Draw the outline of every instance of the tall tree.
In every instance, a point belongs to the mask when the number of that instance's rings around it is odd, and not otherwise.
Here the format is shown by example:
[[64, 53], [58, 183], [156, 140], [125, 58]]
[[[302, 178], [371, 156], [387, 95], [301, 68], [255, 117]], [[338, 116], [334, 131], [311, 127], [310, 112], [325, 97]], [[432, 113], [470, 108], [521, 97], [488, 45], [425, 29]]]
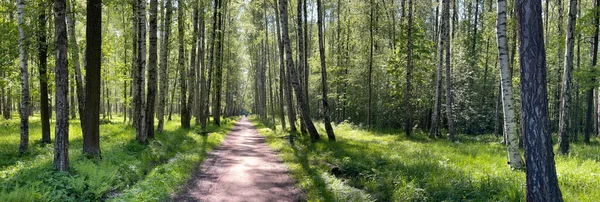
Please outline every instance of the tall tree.
[[85, 128], [82, 128], [84, 141], [83, 148], [83, 152], [88, 158], [99, 157], [101, 156], [99, 127], [100, 125], [99, 120], [101, 85], [100, 87], [101, 79], [102, 33], [102, 0], [88, 0], [86, 10], [87, 21], [86, 26], [86, 39], [85, 62], [86, 66], [85, 85], [85, 116], [84, 116], [86, 124]]
[[500, 68], [501, 91], [504, 125], [504, 133], [506, 137], [506, 141], [508, 156], [508, 163], [511, 168], [516, 169], [521, 169], [524, 167], [524, 163], [520, 154], [518, 145], [519, 141], [519, 137], [516, 133], [517, 124], [516, 123], [514, 111], [513, 97], [512, 80], [510, 76], [510, 71], [508, 57], [508, 44], [506, 34], [506, 0], [498, 0], [497, 9], [497, 34], [498, 56]]
[[404, 99], [405, 105], [405, 131], [407, 136], [411, 136], [411, 105], [410, 101], [411, 97], [411, 79], [412, 71], [411, 73], [412, 63], [412, 37], [413, 15], [413, 4], [412, 0], [409, 0], [408, 4], [409, 8], [408, 19], [408, 26], [407, 33], [408, 37], [407, 44], [407, 57], [406, 80], [406, 84], [405, 101]]
[[187, 105], [187, 81], [186, 77], [187, 73], [185, 66], [185, 50], [184, 37], [185, 33], [184, 28], [185, 21], [184, 16], [185, 9], [184, 1], [180, 0], [178, 2], [178, 28], [179, 56], [178, 61], [179, 69], [180, 91], [180, 96], [181, 94], [180, 100], [181, 126], [184, 128], [190, 128], [190, 114]]
[[563, 37], [564, 33], [563, 22], [564, 24], [563, 16], [563, 12], [564, 8], [562, 0], [557, 0], [558, 12], [557, 29], [559, 42], [557, 54], [558, 64], [556, 69], [557, 73], [556, 88], [556, 94], [554, 102], [555, 102], [551, 119], [552, 120], [551, 125], [552, 123], [551, 129], [554, 130], [559, 124], [555, 121], [559, 121], [560, 117], [561, 98], [561, 94], [562, 84], [561, 80], [563, 76], [562, 77], [561, 67], [563, 67], [564, 52], [564, 48], [563, 43], [564, 45]]
[[25, 30], [25, 4], [24, 0], [17, 0], [18, 8], [18, 18], [19, 40], [20, 65], [21, 85], [20, 119], [20, 140], [19, 153], [24, 154], [28, 148], [29, 138], [29, 84], [28, 61], [27, 62], [28, 52], [28, 45], [26, 41], [27, 37]]
[[[66, 17], [66, 19], [68, 26], [69, 43], [68, 44], [72, 47], [68, 50], [70, 51], [70, 55], [74, 64], [73, 66], [75, 71], [75, 82], [76, 86], [77, 100], [78, 112], [81, 120], [86, 120], [84, 116], [85, 116], [85, 87], [83, 82], [82, 74], [79, 59], [80, 61], [79, 54], [79, 48], [77, 43], [75, 25], [75, 19], [74, 2], [71, 0], [69, 8], [69, 13]], [[80, 125], [82, 130], [87, 129], [87, 122], [81, 121]]]
[[368, 81], [368, 96], [367, 117], [367, 125], [370, 129], [371, 125], [371, 116], [372, 106], [372, 75], [373, 63], [374, 41], [374, 26], [373, 28], [374, 20], [374, 13], [375, 11], [374, 0], [370, 0], [370, 15], [369, 20], [370, 18], [369, 27], [369, 43], [370, 43], [369, 47], [370, 53], [369, 58]]
[[137, 51], [135, 75], [136, 78], [134, 82], [135, 82], [134, 99], [133, 97], [135, 115], [134, 118], [138, 120], [134, 122], [136, 130], [136, 140], [143, 144], [147, 144], [147, 136], [144, 132], [144, 125], [145, 121], [144, 116], [144, 105], [145, 91], [144, 84], [146, 61], [146, 0], [137, 0], [137, 8], [136, 12], [137, 24]]
[[329, 109], [327, 87], [327, 73], [324, 42], [323, 19], [323, 14], [324, 10], [322, 6], [322, 0], [317, 0], [318, 26], [319, 49], [320, 57], [321, 71], [322, 91], [323, 113], [326, 131], [330, 141], [335, 141], [335, 135], [332, 127], [330, 118]]
[[[451, 76], [450, 59], [450, 42], [449, 31], [450, 30], [446, 29], [444, 34], [445, 44], [444, 42], [445, 48], [445, 59], [446, 81], [446, 107], [447, 119], [449, 138], [451, 141], [455, 141], [454, 121], [453, 108], [453, 101]], [[446, 6], [443, 11], [442, 15], [442, 19], [449, 21], [449, 10], [449, 6]], [[449, 22], [444, 23], [448, 26]], [[455, 13], [457, 12], [455, 9]]]
[[291, 73], [291, 81], [294, 87], [297, 99], [301, 109], [301, 117], [305, 120], [308, 132], [309, 132], [312, 142], [316, 142], [320, 139], [319, 135], [309, 115], [309, 111], [305, 110], [307, 108], [306, 104], [307, 100], [304, 93], [302, 84], [299, 80], [299, 76], [297, 71], [294, 67], [294, 64], [292, 60], [292, 51], [290, 43], [288, 28], [288, 21], [287, 0], [280, 0], [280, 11], [283, 45], [284, 43], [286, 58], [287, 67]]
[[564, 75], [562, 87], [560, 111], [559, 132], [559, 137], [558, 141], [560, 154], [567, 154], [569, 151], [569, 135], [570, 129], [569, 129], [571, 120], [570, 119], [571, 90], [572, 86], [573, 73], [574, 41], [576, 21], [577, 9], [577, 0], [569, 0], [568, 15], [568, 19], [566, 41], [566, 52], [564, 56]]
[[519, 44], [521, 91], [521, 117], [522, 131], [524, 135], [524, 140], [525, 156], [527, 164], [526, 171], [526, 179], [527, 201], [546, 201], [548, 202], [563, 201], [557, 178], [549, 124], [546, 79], [546, 56], [543, 38], [542, 15], [541, 1], [518, 0], [517, 12], [519, 36]]
[[[154, 139], [155, 134], [154, 133], [155, 109], [156, 96], [157, 86], [157, 57], [158, 59], [157, 50], [157, 26], [158, 4], [157, 0], [150, 0], [149, 30], [149, 42], [148, 69], [147, 96], [144, 116], [145, 120], [143, 132], [145, 133], [145, 138]], [[140, 141], [144, 143], [144, 140]]]
[[196, 108], [195, 112], [196, 116], [196, 124], [201, 125], [202, 114], [203, 110], [202, 93], [203, 87], [205, 80], [205, 72], [206, 68], [205, 55], [205, 46], [206, 48], [205, 41], [205, 2], [206, 1], [202, 0], [200, 4], [200, 14], [199, 27], [200, 33], [198, 36], [198, 57], [200, 68], [197, 73], [197, 78], [200, 84], [196, 86]]
[[50, 109], [49, 109], [48, 86], [47, 66], [48, 48], [47, 43], [46, 24], [47, 20], [46, 15], [46, 2], [42, 1], [40, 5], [38, 19], [38, 32], [37, 36], [38, 40], [38, 62], [39, 83], [40, 101], [40, 114], [42, 129], [42, 143], [50, 143], [51, 139], [50, 134], [50, 127], [49, 116]]
[[[586, 124], [584, 138], [584, 142], [588, 144], [590, 143], [590, 138], [592, 131], [593, 124], [592, 120], [593, 114], [594, 92], [594, 88], [590, 88], [588, 91], [587, 109], [586, 116]], [[600, 19], [600, 15], [598, 12], [594, 12], [594, 35], [592, 43], [592, 55], [591, 68], [595, 67], [597, 63], [598, 53], [599, 31]], [[598, 10], [600, 7], [600, 0], [594, 0], [594, 10]], [[595, 79], [593, 79], [592, 82], [595, 83]]]
[[[288, 119], [290, 126], [290, 131], [294, 132], [297, 131], [295, 123], [296, 121], [295, 113], [293, 105], [293, 97], [291, 88], [289, 84], [289, 71], [291, 70], [286, 70], [284, 63], [285, 63], [284, 56], [284, 47], [282, 37], [281, 39], [280, 14], [278, 0], [275, 0], [275, 9], [277, 36], [279, 54], [280, 74], [280, 94], [285, 94], [285, 99], [287, 107]], [[281, 102], [283, 107], [283, 96]]]
[[166, 100], [166, 96], [169, 91], [168, 86], [168, 67], [169, 39], [171, 31], [172, 5], [172, 0], [166, 0], [165, 10], [165, 16], [163, 19], [162, 27], [163, 31], [162, 34], [162, 38], [160, 50], [160, 73], [159, 77], [160, 83], [159, 92], [158, 115], [158, 124], [157, 131], [162, 133], [164, 126], [165, 106]]
[[192, 27], [193, 27], [190, 56], [190, 65], [188, 75], [188, 98], [187, 105], [188, 109], [187, 110], [190, 115], [191, 120], [191, 115], [195, 110], [194, 104], [196, 95], [196, 74], [197, 64], [198, 66], [200, 61], [196, 62], [197, 56], [197, 43], [199, 31], [198, 32], [199, 27], [198, 21], [199, 13], [198, 9], [199, 3], [198, 5], [198, 0], [195, 0], [192, 5], [193, 5], [193, 16]]
[[[439, 124], [441, 115], [440, 113], [441, 109], [442, 85], [443, 68], [444, 60], [444, 53], [446, 40], [445, 39], [445, 33], [449, 28], [447, 24], [445, 17], [450, 17], [448, 16], [442, 15], [441, 23], [438, 23], [438, 29], [440, 33], [438, 34], [437, 55], [437, 59], [436, 86], [434, 106], [432, 114], [430, 131], [429, 132], [429, 137], [432, 138], [440, 134]], [[442, 3], [439, 5], [443, 8], [440, 10], [444, 11], [449, 4], [448, 0], [442, 0]]]
[[65, 171], [69, 169], [68, 149], [69, 143], [68, 133], [69, 133], [69, 105], [68, 101], [69, 83], [68, 57], [67, 54], [67, 28], [65, 19], [66, 15], [66, 0], [54, 0], [54, 7], [55, 41], [56, 60], [55, 61], [55, 84], [56, 88], [55, 97], [56, 120], [55, 137], [54, 160], [53, 164], [55, 169], [61, 171]]
[[221, 107], [221, 98], [222, 84], [223, 64], [222, 60], [223, 54], [223, 40], [224, 32], [223, 34], [224, 29], [223, 16], [224, 9], [223, 8], [223, 0], [215, 0], [215, 4], [217, 5], [217, 10], [216, 8], [218, 25], [216, 28], [217, 30], [216, 55], [215, 62], [215, 87], [214, 100], [213, 117], [215, 125], [220, 125]]

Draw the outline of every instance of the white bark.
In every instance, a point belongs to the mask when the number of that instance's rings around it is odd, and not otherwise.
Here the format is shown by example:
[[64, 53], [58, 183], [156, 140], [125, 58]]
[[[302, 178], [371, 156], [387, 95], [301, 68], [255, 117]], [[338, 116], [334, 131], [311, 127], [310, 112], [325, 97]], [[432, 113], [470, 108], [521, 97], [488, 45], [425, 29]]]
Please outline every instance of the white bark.
[[565, 61], [564, 66], [564, 77], [563, 79], [560, 108], [559, 131], [559, 153], [563, 154], [567, 154], [569, 150], [569, 135], [570, 119], [569, 115], [570, 111], [571, 94], [573, 71], [573, 64], [574, 36], [576, 20], [577, 6], [577, 0], [569, 0], [568, 20], [566, 42], [566, 52], [564, 56]]
[[522, 158], [518, 149], [518, 145], [519, 139], [516, 133], [516, 126], [513, 98], [512, 82], [510, 78], [510, 70], [508, 60], [508, 53], [506, 33], [506, 0], [498, 0], [497, 11], [497, 39], [499, 59], [502, 94], [502, 101], [504, 116], [504, 132], [507, 138], [508, 162], [509, 166], [514, 169], [522, 169], [524, 165]]
[[21, 92], [20, 119], [21, 123], [20, 128], [20, 145], [19, 149], [20, 153], [25, 153], [28, 147], [29, 135], [28, 123], [29, 113], [29, 86], [28, 63], [27, 59], [28, 51], [27, 53], [26, 34], [24, 28], [24, 13], [25, 5], [24, 0], [18, 0], [18, 19], [19, 41], [20, 62], [21, 84]]

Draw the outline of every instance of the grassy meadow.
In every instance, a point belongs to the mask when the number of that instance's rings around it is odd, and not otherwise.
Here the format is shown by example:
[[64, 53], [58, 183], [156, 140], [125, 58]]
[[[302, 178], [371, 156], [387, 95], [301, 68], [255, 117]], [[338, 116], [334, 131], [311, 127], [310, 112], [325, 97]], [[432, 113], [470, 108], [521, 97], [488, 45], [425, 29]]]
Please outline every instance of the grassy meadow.
[[[165, 123], [165, 133], [157, 133], [155, 140], [151, 141], [149, 145], [139, 145], [135, 139], [135, 131], [133, 127], [122, 123], [122, 117], [101, 121], [106, 124], [100, 126], [102, 158], [89, 160], [82, 155], [82, 138], [79, 120], [70, 120], [69, 141], [70, 173], [53, 171], [53, 145], [42, 145], [39, 140], [41, 139], [41, 124], [38, 117], [34, 116], [30, 120], [30, 142], [29, 151], [22, 156], [18, 156], [19, 136], [19, 122], [18, 117], [0, 121], [0, 201], [6, 202], [19, 201], [162, 201], [178, 190], [179, 186], [187, 181], [195, 169], [204, 159], [209, 151], [218, 146], [234, 125], [235, 120], [225, 119], [223, 126], [219, 127], [212, 125], [208, 126], [209, 135], [201, 135], [199, 127], [188, 129], [180, 128], [178, 118]], [[53, 123], [51, 123], [52, 139], [54, 135]]]
[[[266, 136], [268, 144], [278, 152], [289, 168], [298, 185], [305, 193], [308, 201], [525, 201], [525, 171], [513, 171], [508, 167], [505, 146], [501, 144], [499, 139], [491, 135], [475, 136], [459, 135], [457, 144], [444, 139], [431, 140], [423, 133], [407, 137], [400, 130], [378, 130], [368, 131], [346, 123], [334, 126], [337, 142], [328, 142], [323, 124], [316, 124], [322, 138], [317, 144], [309, 144], [309, 135], [298, 135], [290, 142], [289, 133], [281, 131], [280, 124], [275, 131], [257, 120], [253, 120], [260, 133]], [[565, 201], [598, 201], [600, 197], [600, 146], [595, 138], [590, 146], [578, 142], [571, 145], [571, 153], [567, 156], [555, 156], [559, 183]], [[340, 167], [341, 172], [331, 172], [332, 165]]]

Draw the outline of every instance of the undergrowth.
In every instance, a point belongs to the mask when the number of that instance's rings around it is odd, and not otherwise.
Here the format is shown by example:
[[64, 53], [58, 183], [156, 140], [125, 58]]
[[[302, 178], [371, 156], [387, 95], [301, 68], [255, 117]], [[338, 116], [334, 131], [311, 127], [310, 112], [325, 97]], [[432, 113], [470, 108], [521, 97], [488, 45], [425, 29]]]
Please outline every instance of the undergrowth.
[[[304, 190], [307, 201], [365, 201], [369, 200], [384, 201], [525, 201], [525, 173], [521, 171], [511, 171], [506, 162], [506, 147], [499, 143], [499, 139], [491, 135], [473, 136], [459, 136], [458, 142], [452, 143], [444, 139], [429, 139], [426, 134], [418, 133], [408, 138], [399, 130], [379, 130], [367, 131], [346, 123], [334, 126], [337, 142], [327, 142], [323, 124], [317, 124], [322, 140], [312, 145], [307, 135], [296, 134], [282, 131], [280, 125], [267, 127], [258, 120], [253, 120], [259, 131], [265, 136], [270, 146], [277, 150], [288, 166], [299, 187]], [[597, 201], [600, 197], [600, 149], [596, 139], [591, 146], [580, 143], [573, 143], [570, 156], [556, 156], [556, 165], [561, 189], [565, 201]], [[335, 175], [331, 171], [331, 166], [338, 166], [341, 171]]]
[[[198, 128], [184, 129], [179, 127], [179, 120], [167, 121], [165, 127], [165, 132], [156, 134], [156, 139], [151, 141], [149, 145], [141, 145], [135, 139], [135, 129], [129, 125], [122, 123], [122, 118], [104, 121], [100, 128], [101, 138], [102, 159], [87, 159], [81, 154], [82, 146], [82, 139], [80, 126], [78, 120], [71, 120], [69, 135], [69, 152], [71, 168], [69, 172], [55, 172], [52, 167], [53, 155], [53, 144], [47, 145], [41, 145], [39, 141], [41, 137], [41, 126], [38, 117], [31, 117], [30, 122], [30, 144], [29, 151], [22, 156], [18, 156], [19, 134], [19, 124], [18, 119], [4, 120], [0, 126], [0, 195], [0, 201], [106, 201], [161, 201], [173, 193], [190, 178], [195, 167], [204, 160], [206, 154], [221, 143], [225, 136], [231, 129], [235, 121], [226, 119], [221, 127], [209, 125], [205, 134]], [[50, 132], [54, 133], [53, 123]]]

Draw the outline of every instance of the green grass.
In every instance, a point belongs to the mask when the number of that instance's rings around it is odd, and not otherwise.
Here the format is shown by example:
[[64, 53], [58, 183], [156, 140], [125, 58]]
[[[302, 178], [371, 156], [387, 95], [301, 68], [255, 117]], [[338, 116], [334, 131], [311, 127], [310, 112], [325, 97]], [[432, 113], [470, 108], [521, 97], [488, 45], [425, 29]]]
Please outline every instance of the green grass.
[[[307, 201], [363, 201], [367, 200], [386, 201], [525, 201], [525, 173], [521, 171], [512, 171], [506, 164], [506, 149], [493, 135], [475, 136], [459, 136], [458, 143], [452, 143], [446, 140], [431, 140], [424, 134], [416, 134], [408, 138], [400, 130], [385, 130], [367, 131], [348, 124], [334, 126], [338, 142], [327, 142], [323, 125], [317, 125], [323, 140], [311, 145], [307, 135], [299, 135], [292, 145], [289, 140], [289, 134], [279, 130], [274, 131], [257, 120], [253, 120], [259, 132], [267, 137], [267, 141], [280, 155], [288, 166], [299, 187], [304, 190]], [[597, 201], [600, 197], [600, 149], [596, 139], [590, 146], [578, 142], [571, 146], [572, 150], [570, 156], [556, 156], [557, 170], [559, 182], [565, 201]], [[331, 175], [324, 161], [340, 167], [343, 172], [337, 176]]]
[[[110, 124], [101, 125], [100, 131], [101, 135], [100, 139], [102, 152], [102, 159], [95, 159], [89, 160], [81, 154], [82, 146], [82, 140], [81, 131], [78, 120], [71, 120], [69, 135], [69, 152], [71, 169], [68, 173], [54, 171], [52, 167], [53, 155], [53, 145], [41, 145], [41, 128], [39, 117], [31, 117], [30, 122], [30, 144], [29, 151], [22, 156], [18, 156], [19, 134], [19, 119], [13, 116], [13, 119], [0, 121], [0, 201], [96, 201], [100, 200], [121, 201], [160, 201], [177, 191], [180, 185], [188, 181], [197, 165], [203, 161], [207, 153], [220, 144], [224, 137], [232, 128], [235, 121], [226, 119], [222, 127], [209, 125], [207, 131], [211, 132], [208, 136], [199, 134], [199, 128], [185, 129], [179, 127], [179, 120], [166, 122], [164, 133], [157, 133], [155, 140], [151, 141], [149, 145], [139, 145], [135, 139], [135, 131], [133, 127], [122, 123], [122, 118], [115, 117]], [[52, 124], [52, 134], [55, 132]]]

